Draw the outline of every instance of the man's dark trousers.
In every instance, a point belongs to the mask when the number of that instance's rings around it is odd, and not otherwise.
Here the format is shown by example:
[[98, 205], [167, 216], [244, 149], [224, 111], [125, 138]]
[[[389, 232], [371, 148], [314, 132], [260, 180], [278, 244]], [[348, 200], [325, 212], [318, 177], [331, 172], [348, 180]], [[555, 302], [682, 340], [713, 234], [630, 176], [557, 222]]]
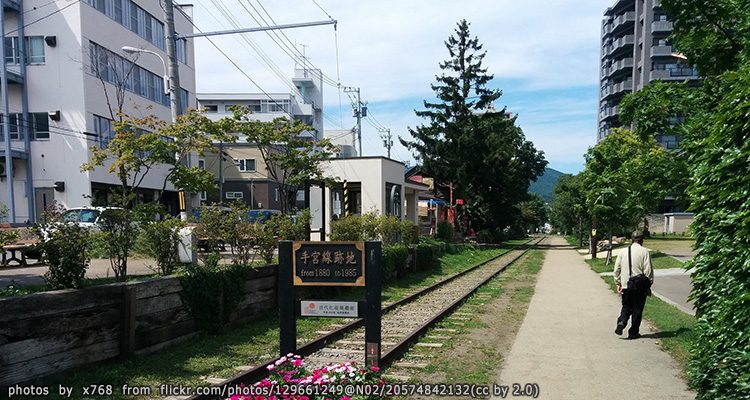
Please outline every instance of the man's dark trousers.
[[638, 291], [627, 289], [622, 290], [622, 306], [621, 313], [617, 321], [618, 326], [625, 327], [632, 315], [632, 322], [628, 332], [630, 336], [634, 336], [639, 335], [639, 330], [642, 318], [642, 315], [646, 300], [647, 294], [642, 291]]

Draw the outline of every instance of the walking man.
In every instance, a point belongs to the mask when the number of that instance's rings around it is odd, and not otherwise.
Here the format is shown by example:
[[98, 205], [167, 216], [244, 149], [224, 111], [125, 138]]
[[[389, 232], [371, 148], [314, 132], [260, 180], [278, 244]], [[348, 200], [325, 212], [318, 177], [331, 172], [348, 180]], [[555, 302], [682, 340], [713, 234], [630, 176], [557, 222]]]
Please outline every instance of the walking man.
[[621, 335], [632, 315], [632, 319], [628, 334], [628, 339], [636, 339], [640, 337], [639, 329], [647, 296], [651, 294], [650, 288], [653, 281], [653, 271], [650, 254], [647, 249], [643, 247], [643, 235], [642, 231], [635, 231], [632, 236], [633, 243], [627, 250], [623, 249], [619, 254], [615, 263], [614, 276], [618, 292], [622, 299], [622, 307], [615, 331], [616, 335]]

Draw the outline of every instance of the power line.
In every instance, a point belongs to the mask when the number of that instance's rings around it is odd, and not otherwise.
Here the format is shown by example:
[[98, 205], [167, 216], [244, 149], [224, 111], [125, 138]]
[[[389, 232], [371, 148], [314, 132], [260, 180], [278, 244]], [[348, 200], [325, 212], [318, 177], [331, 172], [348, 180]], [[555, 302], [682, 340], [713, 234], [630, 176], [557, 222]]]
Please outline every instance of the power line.
[[[53, 15], [63, 11], [68, 8], [80, 2], [80, 0], [75, 0], [75, 1], [63, 7], [52, 12], [26, 24], [21, 27], [25, 28], [52, 16]], [[22, 28], [17, 28], [17, 29], [7, 32], [6, 35], [8, 35], [19, 31]]]

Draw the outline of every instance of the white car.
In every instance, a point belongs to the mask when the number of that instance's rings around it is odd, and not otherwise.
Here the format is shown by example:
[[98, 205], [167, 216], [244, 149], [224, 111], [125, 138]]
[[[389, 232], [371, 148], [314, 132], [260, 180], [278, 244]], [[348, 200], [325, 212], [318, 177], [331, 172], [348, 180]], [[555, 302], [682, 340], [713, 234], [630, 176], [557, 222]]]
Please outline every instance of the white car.
[[98, 230], [102, 215], [108, 210], [118, 209], [113, 207], [80, 207], [69, 209], [64, 212], [62, 217], [64, 222], [69, 222], [76, 223], [81, 227]]

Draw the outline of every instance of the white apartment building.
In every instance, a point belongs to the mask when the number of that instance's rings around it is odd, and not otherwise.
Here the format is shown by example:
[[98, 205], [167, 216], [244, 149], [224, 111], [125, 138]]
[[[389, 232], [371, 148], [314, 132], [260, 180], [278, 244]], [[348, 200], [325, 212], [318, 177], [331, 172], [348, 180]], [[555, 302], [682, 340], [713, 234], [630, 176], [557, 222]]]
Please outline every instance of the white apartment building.
[[[45, 207], [55, 201], [66, 207], [72, 207], [106, 203], [108, 190], [120, 182], [103, 167], [90, 172], [81, 172], [80, 166], [89, 160], [92, 146], [106, 146], [113, 136], [111, 111], [117, 108], [117, 87], [121, 88], [123, 112], [136, 118], [151, 115], [170, 121], [169, 97], [164, 94], [163, 77], [165, 73], [162, 61], [153, 54], [130, 55], [120, 50], [124, 45], [154, 51], [166, 59], [164, 12], [158, 0], [83, 0], [70, 2], [42, 0], [2, 0], [5, 50], [2, 67], [6, 72], [8, 107], [0, 103], [0, 112], [8, 121], [8, 133], [0, 127], [0, 202], [10, 207], [8, 186], [12, 183], [15, 205], [10, 222], [34, 221]], [[195, 66], [193, 40], [177, 39], [182, 108], [195, 104]], [[166, 173], [166, 168], [156, 168], [150, 172], [141, 185], [138, 194], [141, 201], [149, 201], [161, 186]], [[192, 33], [191, 6], [175, 7], [176, 34]], [[12, 176], [6, 163], [6, 132], [11, 140]], [[177, 198], [174, 188], [168, 186], [168, 198]], [[27, 56], [22, 56], [22, 42]]]
[[[251, 111], [251, 119], [268, 122], [280, 117], [302, 122], [314, 129], [301, 134], [312, 140], [319, 141], [323, 136], [324, 128], [322, 104], [322, 75], [320, 70], [314, 69], [296, 68], [292, 82], [295, 87], [294, 93], [197, 93], [198, 106], [209, 119], [216, 120], [232, 116], [234, 106], [243, 106]], [[198, 164], [213, 172], [217, 179], [218, 191], [213, 193], [200, 193], [201, 201], [205, 203], [227, 203], [237, 200], [243, 200], [250, 208], [266, 208], [277, 209], [280, 205], [280, 196], [284, 195], [282, 188], [267, 172], [259, 150], [254, 144], [246, 142], [246, 138], [240, 137], [237, 143], [216, 143], [216, 152], [207, 153], [204, 158], [199, 160]], [[218, 157], [220, 151], [224, 153], [224, 157]]]

